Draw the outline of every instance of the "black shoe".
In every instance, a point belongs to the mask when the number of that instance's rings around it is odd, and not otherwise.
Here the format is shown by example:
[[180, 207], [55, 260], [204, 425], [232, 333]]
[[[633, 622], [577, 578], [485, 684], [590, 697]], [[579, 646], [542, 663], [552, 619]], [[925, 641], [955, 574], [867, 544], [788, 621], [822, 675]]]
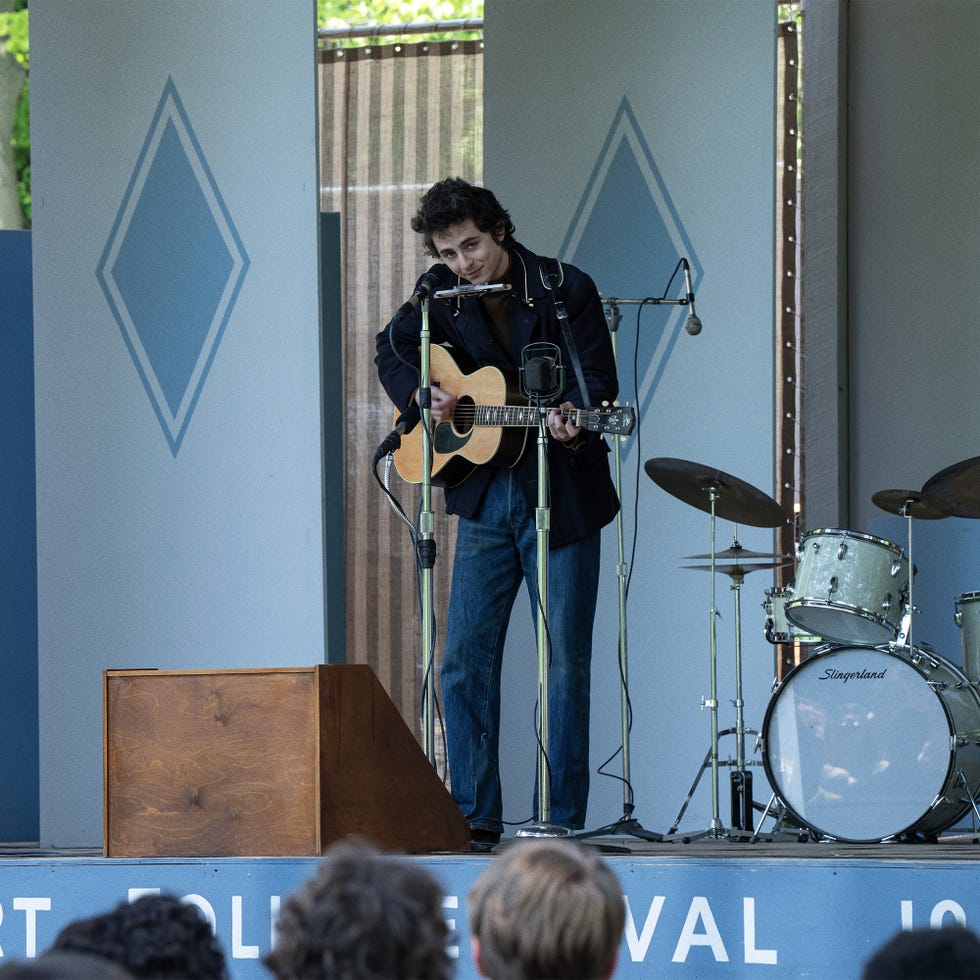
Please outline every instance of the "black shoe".
[[499, 844], [501, 836], [500, 832], [490, 830], [482, 828], [470, 827], [471, 848], [471, 852], [487, 853], [491, 852], [496, 845]]

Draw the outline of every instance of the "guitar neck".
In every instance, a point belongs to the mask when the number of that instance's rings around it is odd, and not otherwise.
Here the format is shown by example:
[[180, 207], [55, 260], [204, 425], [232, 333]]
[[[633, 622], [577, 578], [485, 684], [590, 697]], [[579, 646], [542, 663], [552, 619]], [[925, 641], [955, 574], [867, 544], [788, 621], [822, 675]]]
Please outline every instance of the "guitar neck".
[[553, 410], [561, 411], [567, 419], [580, 428], [596, 432], [623, 435], [629, 435], [632, 430], [635, 416], [631, 407], [615, 406], [598, 408], [566, 409], [513, 404], [476, 404], [463, 402], [457, 405], [454, 415], [454, 422], [463, 426], [504, 428], [513, 427], [535, 427], [542, 416]]
[[[472, 424], [476, 426], [511, 427], [534, 427], [543, 413], [545, 415], [552, 409], [533, 406], [517, 405], [473, 405], [473, 413]], [[575, 409], [565, 413], [577, 426], [583, 410]]]

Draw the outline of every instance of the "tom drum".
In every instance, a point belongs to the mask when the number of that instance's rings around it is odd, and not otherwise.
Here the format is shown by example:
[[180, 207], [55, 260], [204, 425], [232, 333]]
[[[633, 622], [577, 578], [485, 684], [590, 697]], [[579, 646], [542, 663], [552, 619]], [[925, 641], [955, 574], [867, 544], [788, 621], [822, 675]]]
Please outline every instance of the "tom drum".
[[964, 671], [968, 678], [975, 682], [980, 681], [980, 592], [968, 592], [960, 595], [954, 601], [955, 612], [954, 617], [956, 624], [961, 630], [961, 637]]
[[879, 644], [892, 641], [898, 633], [907, 601], [909, 577], [908, 561], [901, 547], [880, 538], [854, 531], [831, 529], [810, 531], [800, 542], [798, 568], [792, 596], [786, 603], [786, 616], [806, 633], [842, 643]]
[[766, 598], [763, 605], [766, 615], [764, 631], [766, 640], [773, 644], [793, 643], [808, 644], [820, 644], [824, 642], [822, 638], [809, 635], [787, 618], [785, 611], [785, 603], [794, 596], [791, 588], [767, 588], [765, 592]]

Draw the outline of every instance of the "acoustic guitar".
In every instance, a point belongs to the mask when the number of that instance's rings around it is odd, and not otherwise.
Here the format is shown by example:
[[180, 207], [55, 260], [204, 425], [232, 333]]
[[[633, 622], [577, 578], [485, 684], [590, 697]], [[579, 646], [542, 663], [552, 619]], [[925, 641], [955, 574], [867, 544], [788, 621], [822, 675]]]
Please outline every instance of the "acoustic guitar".
[[[434, 344], [430, 349], [430, 371], [433, 384], [456, 396], [457, 400], [452, 420], [432, 425], [432, 480], [436, 485], [453, 486], [465, 479], [477, 466], [487, 464], [505, 468], [513, 466], [523, 453], [529, 430], [538, 426], [541, 415], [551, 411], [532, 404], [521, 394], [515, 378], [498, 368], [489, 365], [464, 375], [446, 348]], [[590, 431], [625, 436], [631, 434], [635, 421], [635, 411], [629, 406], [605, 406], [600, 408], [561, 410], [575, 425]], [[393, 454], [396, 471], [408, 483], [422, 483], [422, 450], [423, 426], [419, 424], [402, 437], [401, 446]]]

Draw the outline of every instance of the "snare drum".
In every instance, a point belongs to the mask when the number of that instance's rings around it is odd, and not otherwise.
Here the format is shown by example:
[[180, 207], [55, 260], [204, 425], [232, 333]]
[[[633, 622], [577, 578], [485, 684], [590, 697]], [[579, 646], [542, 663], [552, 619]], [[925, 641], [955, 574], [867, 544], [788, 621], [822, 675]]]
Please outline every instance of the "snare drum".
[[786, 616], [807, 633], [839, 642], [875, 645], [892, 641], [899, 630], [907, 601], [909, 577], [908, 560], [899, 546], [871, 535], [847, 530], [814, 530], [803, 536], [799, 551], [799, 561], [792, 599], [786, 603]]
[[955, 610], [954, 619], [961, 632], [964, 672], [971, 681], [980, 681], [980, 592], [961, 593], [954, 601]]
[[806, 634], [800, 627], [788, 620], [785, 613], [785, 604], [793, 595], [793, 589], [787, 588], [769, 588], [765, 590], [766, 599], [763, 604], [766, 615], [765, 626], [765, 638], [772, 644], [792, 643], [809, 644], [824, 643], [822, 638]]
[[769, 702], [762, 730], [764, 763], [772, 788], [796, 819], [821, 835], [852, 842], [881, 841], [907, 832], [936, 836], [970, 810], [964, 779], [974, 797], [980, 784], [980, 696], [957, 666], [923, 650], [904, 647], [827, 647], [790, 671]]

